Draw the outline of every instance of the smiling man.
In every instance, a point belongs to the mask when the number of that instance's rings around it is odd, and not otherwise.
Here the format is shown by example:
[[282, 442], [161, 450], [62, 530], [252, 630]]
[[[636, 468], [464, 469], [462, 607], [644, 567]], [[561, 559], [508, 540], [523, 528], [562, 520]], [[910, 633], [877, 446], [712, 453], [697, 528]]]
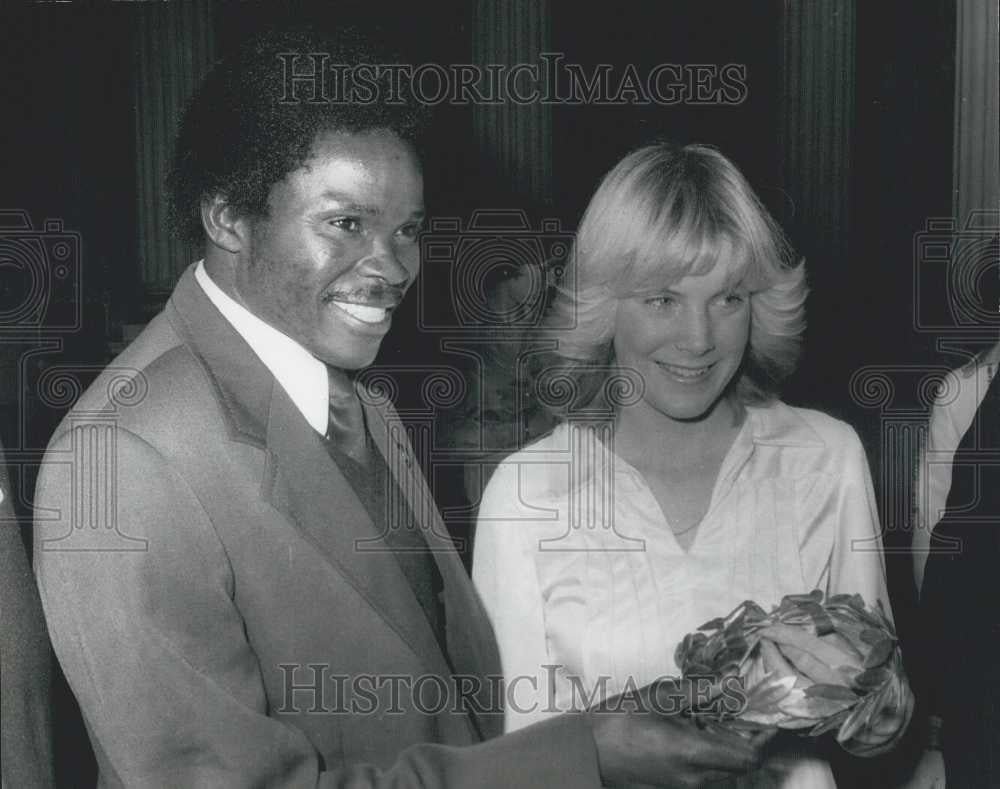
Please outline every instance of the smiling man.
[[421, 170], [412, 146], [389, 129], [361, 133], [325, 132], [317, 136], [308, 160], [271, 189], [266, 217], [255, 220], [236, 214], [223, 195], [215, 195], [204, 210], [204, 222], [212, 242], [206, 260], [206, 272], [230, 296], [281, 333], [298, 341], [310, 354], [329, 365], [348, 371], [370, 365], [390, 324], [392, 310], [398, 306], [419, 268], [418, 234], [424, 214]]
[[284, 68], [290, 55], [324, 53], [329, 64], [395, 63], [359, 34], [343, 30], [335, 39], [295, 33], [256, 38], [214, 69], [189, 109], [179, 135], [172, 189], [173, 214], [181, 234], [204, 245], [204, 258], [183, 273], [165, 309], [85, 393], [50, 443], [36, 495], [38, 584], [55, 648], [82, 709], [99, 763], [101, 787], [596, 787], [604, 780], [665, 781], [679, 769], [705, 777], [745, 769], [757, 756], [754, 744], [720, 735], [713, 748], [668, 717], [608, 712], [563, 716], [503, 738], [498, 650], [485, 613], [446, 534], [390, 404], [363, 384], [356, 372], [370, 364], [419, 265], [418, 237], [424, 213], [419, 147], [423, 113], [392, 85], [394, 100], [354, 104], [289, 98]]

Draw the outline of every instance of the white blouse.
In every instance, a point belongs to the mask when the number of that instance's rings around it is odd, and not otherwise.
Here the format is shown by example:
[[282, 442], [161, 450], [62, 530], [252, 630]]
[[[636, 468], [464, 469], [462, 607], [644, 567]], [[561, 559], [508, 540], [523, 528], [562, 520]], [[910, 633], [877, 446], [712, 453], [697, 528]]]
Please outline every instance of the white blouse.
[[768, 609], [785, 595], [812, 591], [860, 593], [870, 605], [879, 598], [890, 612], [875, 501], [866, 456], [853, 428], [820, 412], [777, 404], [747, 408], [747, 418], [723, 462], [706, 513], [687, 552], [680, 547], [642, 475], [611, 450], [611, 431], [567, 424], [506, 459], [496, 470], [482, 498], [474, 547], [473, 577], [495, 629], [507, 684], [506, 729], [514, 730], [561, 711], [588, 706], [600, 699], [678, 672], [673, 651], [685, 634], [750, 598]]

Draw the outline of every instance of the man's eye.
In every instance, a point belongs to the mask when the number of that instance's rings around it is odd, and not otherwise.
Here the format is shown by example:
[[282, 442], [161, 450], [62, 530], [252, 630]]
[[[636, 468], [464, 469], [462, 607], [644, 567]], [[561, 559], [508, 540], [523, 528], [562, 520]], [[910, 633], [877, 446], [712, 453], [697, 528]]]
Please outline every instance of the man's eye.
[[657, 296], [646, 299], [645, 303], [649, 306], [655, 309], [661, 309], [670, 306], [675, 303], [675, 300], [672, 296]]
[[361, 230], [361, 223], [357, 218], [349, 217], [336, 217], [326, 221], [328, 225], [349, 233], [355, 233]]
[[418, 222], [405, 225], [398, 231], [401, 236], [410, 239], [414, 239], [419, 236], [423, 229], [423, 223]]
[[724, 295], [722, 298], [723, 303], [727, 306], [735, 307], [745, 303], [746, 297], [740, 293], [730, 293]]

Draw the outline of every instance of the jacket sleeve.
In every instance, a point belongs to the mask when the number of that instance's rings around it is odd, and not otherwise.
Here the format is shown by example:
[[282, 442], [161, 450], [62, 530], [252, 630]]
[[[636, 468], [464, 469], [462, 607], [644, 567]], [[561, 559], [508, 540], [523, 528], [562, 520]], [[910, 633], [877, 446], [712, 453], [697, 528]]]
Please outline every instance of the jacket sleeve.
[[262, 678], [233, 596], [239, 583], [204, 508], [182, 476], [143, 438], [118, 427], [111, 450], [94, 445], [95, 430], [83, 427], [64, 433], [47, 452], [36, 495], [36, 560], [39, 588], [55, 649], [84, 715], [104, 780], [110, 786], [263, 787], [545, 787], [598, 785], [594, 739], [583, 716], [553, 720], [530, 736], [499, 739], [466, 748], [427, 744], [408, 748], [388, 770], [362, 764], [325, 764], [302, 730], [268, 716]]
[[0, 620], [0, 672], [2, 676], [2, 724], [0, 728], [3, 786], [29, 788], [55, 786], [50, 703], [51, 679], [51, 655], [40, 603], [12, 502], [12, 492], [5, 469], [3, 453], [0, 447], [0, 599], [3, 605]]

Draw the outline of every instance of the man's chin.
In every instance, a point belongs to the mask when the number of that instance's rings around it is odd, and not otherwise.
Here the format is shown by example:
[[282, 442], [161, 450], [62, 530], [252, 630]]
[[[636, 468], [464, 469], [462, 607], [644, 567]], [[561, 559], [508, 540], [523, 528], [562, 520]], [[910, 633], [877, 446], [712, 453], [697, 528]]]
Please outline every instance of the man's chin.
[[356, 340], [352, 342], [342, 341], [335, 344], [328, 343], [313, 351], [313, 355], [329, 366], [350, 372], [364, 369], [373, 363], [378, 353], [381, 343], [381, 339], [377, 341], [360, 343]]
[[374, 361], [377, 354], [371, 354], [370, 356], [360, 357], [348, 357], [332, 356], [319, 357], [327, 366], [336, 368], [348, 372], [356, 372], [364, 369], [370, 366]]

